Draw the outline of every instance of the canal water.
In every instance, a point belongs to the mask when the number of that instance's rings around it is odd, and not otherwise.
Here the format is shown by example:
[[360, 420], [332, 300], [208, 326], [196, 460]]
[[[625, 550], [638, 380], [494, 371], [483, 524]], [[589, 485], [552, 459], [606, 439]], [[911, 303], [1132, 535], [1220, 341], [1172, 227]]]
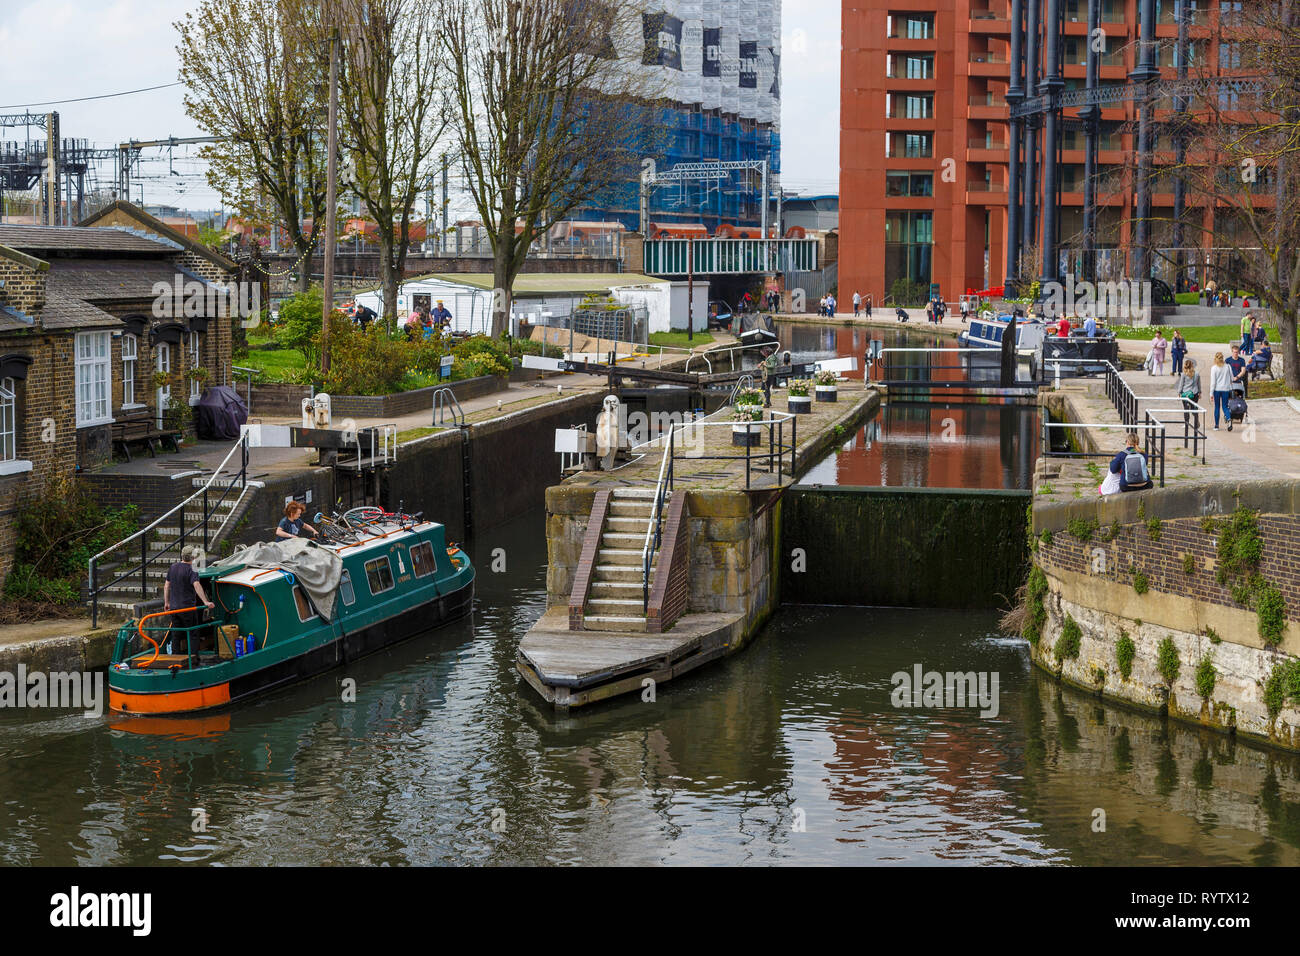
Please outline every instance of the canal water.
[[[1300, 864], [1300, 759], [1107, 704], [1057, 684], [1030, 666], [1025, 642], [999, 635], [995, 613], [872, 608], [785, 607], [743, 653], [660, 688], [654, 702], [634, 698], [559, 717], [520, 682], [514, 669], [515, 647], [545, 606], [546, 553], [542, 512], [482, 535], [470, 550], [479, 571], [475, 617], [227, 714], [192, 721], [87, 718], [79, 714], [0, 712], [0, 863], [121, 865], [450, 864]], [[1021, 428], [1018, 409], [979, 406], [962, 411], [959, 449], [942, 448], [945, 409], [926, 414], [895, 405], [817, 467], [820, 482], [1018, 487], [1035, 428]], [[915, 706], [894, 695], [896, 675], [923, 672], [997, 675], [996, 710], [969, 706]], [[864, 332], [793, 328], [785, 344], [811, 354], [866, 350]], [[344, 678], [355, 681], [355, 702], [344, 701]]]
[[[907, 863], [920, 864], [1300, 864], [1300, 764], [1293, 758], [1171, 724], [1064, 689], [1030, 667], [1024, 643], [998, 636], [994, 615], [906, 609], [784, 608], [746, 652], [662, 688], [654, 703], [634, 699], [561, 718], [538, 703], [513, 670], [516, 643], [544, 607], [543, 517], [539, 514], [485, 535], [473, 554], [480, 571], [476, 617], [218, 718], [170, 724], [57, 715], [8, 716], [0, 725], [0, 864], [632, 864]], [[998, 710], [894, 707], [892, 674], [924, 670], [998, 673]], [[341, 678], [356, 679], [356, 703], [341, 701]], [[497, 547], [507, 563], [503, 574], [489, 570]], [[1099, 810], [1105, 812], [1106, 832], [1092, 830]]]
[[[882, 404], [854, 433], [806, 472], [800, 484], [814, 485], [1002, 489], [1030, 489], [1040, 442], [1040, 422], [1038, 408], [999, 399], [951, 400], [939, 392], [930, 400], [890, 400]], [[877, 329], [781, 325], [781, 349], [789, 350], [795, 363], [853, 356], [858, 359], [859, 377], [865, 373], [864, 357], [873, 338], [887, 348], [956, 348], [955, 339], [914, 329]]]

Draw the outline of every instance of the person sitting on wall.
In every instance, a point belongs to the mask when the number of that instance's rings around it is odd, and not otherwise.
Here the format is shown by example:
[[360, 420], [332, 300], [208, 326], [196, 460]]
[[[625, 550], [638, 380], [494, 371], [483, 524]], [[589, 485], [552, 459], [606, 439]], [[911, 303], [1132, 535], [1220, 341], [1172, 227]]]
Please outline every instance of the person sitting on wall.
[[277, 538], [298, 538], [304, 530], [314, 536], [318, 534], [317, 529], [306, 523], [303, 517], [305, 510], [305, 505], [297, 501], [292, 501], [285, 505], [284, 516], [277, 527], [275, 534]]
[[1148, 470], [1146, 458], [1138, 449], [1139, 439], [1136, 432], [1129, 432], [1126, 441], [1126, 447], [1112, 459], [1107, 477], [1099, 489], [1100, 494], [1110, 494], [1116, 491], [1124, 492], [1149, 489], [1153, 486]]

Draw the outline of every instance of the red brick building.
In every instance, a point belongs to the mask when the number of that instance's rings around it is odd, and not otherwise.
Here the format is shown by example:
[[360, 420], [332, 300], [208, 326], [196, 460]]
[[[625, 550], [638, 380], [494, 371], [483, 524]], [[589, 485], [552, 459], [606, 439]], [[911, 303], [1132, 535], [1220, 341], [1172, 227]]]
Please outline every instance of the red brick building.
[[[840, 299], [847, 302], [856, 290], [880, 303], [900, 276], [928, 285], [934, 281], [949, 300], [969, 290], [1002, 285], [1007, 270], [1008, 107], [1011, 0], [845, 0], [842, 6]], [[1135, 122], [1138, 108], [1130, 101], [1104, 106], [1099, 147], [1098, 244], [1101, 270], [1110, 250], [1126, 247], [1135, 213], [1132, 172], [1136, 134], [1123, 124]], [[1233, 44], [1225, 36], [1243, 0], [1188, 0], [1190, 65], [1214, 71], [1234, 66]], [[1099, 22], [1106, 44], [1098, 59], [1100, 85], [1124, 84], [1138, 63], [1138, 0], [1101, 0]], [[1078, 109], [1066, 109], [1060, 157], [1062, 178], [1060, 237], [1064, 248], [1083, 230], [1084, 134], [1073, 121]], [[1089, 35], [1088, 0], [1059, 0], [1063, 19], [1062, 72], [1066, 90], [1084, 86]], [[1157, 0], [1155, 21], [1156, 59], [1163, 79], [1177, 77], [1175, 0]], [[1154, 217], [1167, 216], [1175, 198], [1158, 180], [1153, 197]], [[1172, 162], [1171, 146], [1163, 136], [1156, 143], [1155, 164]], [[1169, 233], [1157, 227], [1152, 240], [1158, 248], [1169, 244]]]

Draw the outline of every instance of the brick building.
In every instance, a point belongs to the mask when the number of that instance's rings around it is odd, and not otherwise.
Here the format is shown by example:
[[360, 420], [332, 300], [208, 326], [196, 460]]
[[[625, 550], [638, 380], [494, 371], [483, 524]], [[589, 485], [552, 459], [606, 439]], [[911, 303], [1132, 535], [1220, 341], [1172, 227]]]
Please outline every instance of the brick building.
[[[1006, 269], [1011, 0], [845, 0], [842, 6], [840, 298], [846, 302], [855, 289], [880, 301], [898, 277], [927, 285], [934, 281], [949, 300], [969, 290], [1003, 285]], [[1138, 104], [1121, 100], [1101, 107], [1098, 152], [1097, 241], [1099, 274], [1124, 265], [1112, 251], [1129, 245], [1136, 212], [1133, 179]], [[1231, 38], [1233, 18], [1240, 15], [1242, 0], [1185, 0], [1189, 65], [1208, 74], [1231, 73], [1241, 56]], [[1125, 85], [1139, 64], [1139, 0], [1098, 0], [1098, 18], [1104, 41], [1098, 64], [1100, 85]], [[1085, 138], [1075, 109], [1066, 109], [1060, 146], [1061, 182], [1059, 236], [1063, 247], [1076, 246], [1084, 225]], [[1084, 87], [1089, 43], [1089, 0], [1058, 0], [1062, 19], [1061, 70], [1064, 91]], [[1155, 63], [1163, 80], [1178, 78], [1178, 0], [1159, 0], [1154, 5]], [[1152, 200], [1154, 218], [1168, 220], [1176, 201], [1170, 184], [1157, 179]], [[1155, 165], [1174, 162], [1169, 138], [1162, 132], [1155, 142]], [[1158, 223], [1153, 245], [1167, 248], [1171, 235]], [[1039, 44], [1025, 58], [1042, 72]], [[1042, 176], [1032, 185], [1041, 205]], [[1073, 249], [1065, 266], [1078, 272]], [[1157, 109], [1157, 122], [1169, 114]]]
[[[119, 201], [76, 228], [0, 224], [0, 582], [13, 563], [13, 520], [24, 498], [38, 494], [51, 480], [102, 468], [112, 462], [112, 422], [125, 414], [159, 414], [171, 400], [196, 402], [203, 383], [188, 372], [202, 366], [211, 384], [230, 381], [232, 322], [227, 298], [215, 285], [234, 280], [236, 265], [128, 204]], [[158, 295], [163, 287], [192, 294], [180, 300]], [[154, 371], [165, 373], [165, 381], [155, 388]]]

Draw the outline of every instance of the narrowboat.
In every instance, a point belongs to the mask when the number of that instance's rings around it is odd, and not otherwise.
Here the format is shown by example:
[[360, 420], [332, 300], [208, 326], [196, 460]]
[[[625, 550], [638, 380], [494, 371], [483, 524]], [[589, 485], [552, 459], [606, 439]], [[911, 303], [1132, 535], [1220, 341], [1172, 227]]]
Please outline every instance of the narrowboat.
[[145, 614], [124, 624], [119, 631], [109, 671], [109, 702], [111, 710], [132, 715], [184, 714], [221, 708], [321, 673], [469, 614], [472, 606], [475, 571], [466, 553], [446, 543], [443, 525], [404, 515], [391, 515], [324, 544], [296, 538], [252, 546], [198, 571], [201, 585], [214, 606], [209, 620], [191, 627], [171, 626], [168, 618], [189, 608]]

